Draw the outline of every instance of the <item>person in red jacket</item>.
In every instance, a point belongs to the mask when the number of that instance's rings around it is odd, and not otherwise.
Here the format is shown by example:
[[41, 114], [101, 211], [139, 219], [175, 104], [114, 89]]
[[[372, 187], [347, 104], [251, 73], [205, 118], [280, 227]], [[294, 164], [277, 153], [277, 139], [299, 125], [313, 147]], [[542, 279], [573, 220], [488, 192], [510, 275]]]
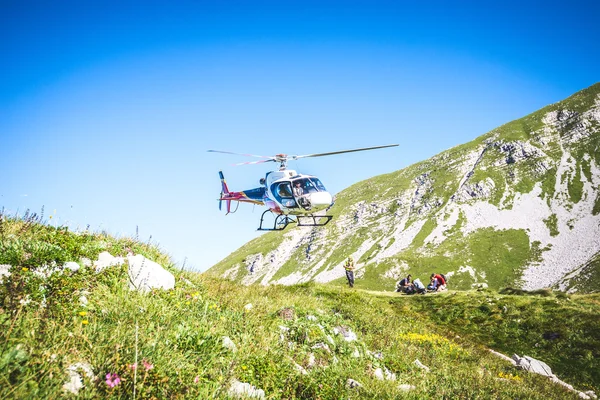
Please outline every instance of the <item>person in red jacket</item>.
[[434, 273], [430, 276], [431, 280], [429, 287], [428, 285], [428, 290], [437, 291], [442, 291], [446, 289], [446, 281], [443, 275]]

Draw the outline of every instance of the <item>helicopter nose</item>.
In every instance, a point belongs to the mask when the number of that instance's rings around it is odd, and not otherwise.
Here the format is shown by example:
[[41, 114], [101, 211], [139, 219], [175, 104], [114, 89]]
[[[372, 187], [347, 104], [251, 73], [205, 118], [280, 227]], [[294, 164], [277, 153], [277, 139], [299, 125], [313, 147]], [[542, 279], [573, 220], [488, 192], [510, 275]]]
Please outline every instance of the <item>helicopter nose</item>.
[[316, 193], [312, 193], [310, 199], [311, 205], [312, 203], [313, 208], [325, 208], [332, 204], [332, 197], [330, 193], [328, 192], [318, 192]]

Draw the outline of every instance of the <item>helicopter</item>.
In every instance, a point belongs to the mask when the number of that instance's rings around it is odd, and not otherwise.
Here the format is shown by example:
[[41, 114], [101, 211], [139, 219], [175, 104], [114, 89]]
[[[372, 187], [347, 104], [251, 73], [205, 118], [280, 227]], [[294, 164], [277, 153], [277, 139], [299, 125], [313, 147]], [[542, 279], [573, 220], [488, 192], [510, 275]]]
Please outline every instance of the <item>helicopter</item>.
[[[333, 216], [325, 214], [334, 205], [334, 198], [326, 189], [322, 182], [315, 176], [301, 173], [287, 168], [287, 161], [311, 157], [318, 157], [399, 146], [397, 144], [387, 145], [303, 155], [295, 155], [279, 154], [272, 156], [255, 155], [216, 150], [207, 150], [209, 152], [229, 154], [260, 158], [261, 160], [238, 163], [233, 165], [246, 165], [273, 162], [279, 163], [279, 170], [267, 172], [264, 178], [259, 179], [260, 187], [237, 192], [229, 190], [222, 171], [218, 171], [221, 182], [221, 192], [218, 198], [220, 211], [225, 200], [227, 214], [236, 212], [240, 203], [244, 202], [268, 207], [261, 216], [258, 231], [282, 231], [291, 223], [295, 223], [299, 226], [323, 226], [330, 222]], [[264, 217], [269, 213], [275, 216], [273, 227], [264, 226]], [[237, 202], [236, 208], [232, 211], [231, 202]]]

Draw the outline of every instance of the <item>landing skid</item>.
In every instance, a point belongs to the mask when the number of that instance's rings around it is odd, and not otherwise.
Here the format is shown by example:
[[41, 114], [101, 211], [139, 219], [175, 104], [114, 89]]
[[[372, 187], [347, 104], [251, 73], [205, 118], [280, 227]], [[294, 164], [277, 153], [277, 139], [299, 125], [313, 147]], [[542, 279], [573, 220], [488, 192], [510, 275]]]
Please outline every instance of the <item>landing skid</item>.
[[319, 216], [311, 215], [305, 215], [293, 216], [280, 214], [275, 217], [275, 220], [272, 228], [268, 227], [263, 227], [264, 219], [265, 214], [273, 212], [267, 209], [261, 216], [260, 225], [257, 231], [283, 231], [290, 223], [296, 223], [300, 226], [325, 226], [334, 217], [330, 215], [323, 215]]
[[[302, 216], [297, 216], [297, 220], [298, 226], [323, 226], [327, 225], [334, 216], [328, 215], [323, 215], [319, 216], [311, 215], [304, 215]], [[325, 219], [324, 221], [321, 219]], [[302, 221], [307, 220], [309, 221]]]

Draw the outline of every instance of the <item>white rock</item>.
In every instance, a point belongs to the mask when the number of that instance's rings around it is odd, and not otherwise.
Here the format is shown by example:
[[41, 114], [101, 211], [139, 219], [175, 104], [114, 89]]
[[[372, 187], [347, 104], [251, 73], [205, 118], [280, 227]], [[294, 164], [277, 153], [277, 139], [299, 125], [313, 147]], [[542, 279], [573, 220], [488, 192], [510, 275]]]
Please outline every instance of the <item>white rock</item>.
[[222, 339], [222, 343], [223, 347], [235, 353], [236, 351], [237, 353], [237, 347], [233, 341], [227, 336], [224, 336]]
[[395, 381], [396, 379], [396, 375], [388, 370], [387, 368], [383, 369], [382, 368], [378, 368], [374, 370], [374, 375], [377, 379], [382, 380], [390, 380]]
[[129, 267], [130, 289], [136, 289], [143, 292], [147, 292], [154, 288], [161, 288], [166, 290], [173, 289], [175, 285], [175, 277], [170, 272], [166, 270], [159, 264], [146, 258], [141, 255], [137, 255], [133, 256], [128, 256]]
[[346, 385], [346, 387], [351, 389], [356, 388], [358, 388], [362, 387], [362, 384], [353, 379], [348, 379]]
[[294, 362], [293, 361], [293, 365], [295, 369], [299, 372], [304, 375], [308, 374], [308, 373], [305, 368], [304, 368], [300, 365]]
[[544, 376], [553, 377], [554, 375], [551, 370], [549, 366], [543, 362], [528, 356], [520, 357], [518, 355], [514, 354], [512, 358], [516, 363], [517, 367], [530, 372], [539, 374]]
[[350, 328], [344, 327], [338, 326], [340, 327], [335, 327], [333, 331], [336, 335], [338, 334], [342, 334], [342, 335], [347, 342], [351, 342], [357, 340], [357, 336]]
[[99, 272], [109, 267], [118, 265], [122, 265], [125, 261], [123, 257], [116, 257], [112, 256], [109, 252], [105, 251], [98, 255], [98, 260], [93, 263], [96, 271]]
[[91, 381], [96, 379], [91, 366], [87, 363], [82, 362], [78, 362], [67, 367], [68, 380], [62, 387], [64, 391], [69, 392], [73, 394], [78, 395], [80, 390], [84, 387], [81, 376], [77, 370], [81, 370]]
[[413, 385], [407, 384], [402, 384], [398, 385], [398, 387], [401, 391], [408, 392], [408, 391], [416, 389], [417, 388]]
[[9, 271], [11, 267], [11, 265], [3, 264], [1, 265], [0, 266], [0, 283], [2, 283], [3, 279], [4, 276], [8, 277], [12, 274]]
[[66, 383], [64, 383], [62, 387], [64, 391], [77, 395], [79, 394], [79, 390], [84, 387], [81, 377], [76, 371], [67, 370], [68, 375], [68, 379]]
[[328, 345], [324, 343], [320, 342], [318, 343], [317, 343], [310, 348], [315, 349], [322, 349], [326, 351], [328, 353], [332, 352], [331, 351]]
[[63, 269], [68, 269], [72, 271], [72, 272], [76, 272], [80, 269], [80, 265], [78, 263], [74, 262], [68, 262], [63, 265]]
[[491, 353], [500, 358], [504, 359], [504, 360], [509, 362], [515, 366], [517, 365], [515, 360], [501, 353], [495, 351], [491, 349], [489, 349], [490, 353]]
[[234, 380], [231, 385], [228, 391], [229, 396], [239, 398], [261, 398], [261, 399], [265, 397], [265, 393], [262, 389], [258, 389], [252, 385], [248, 383], [244, 383], [236, 380]]
[[414, 364], [418, 367], [428, 372], [430, 371], [430, 368], [423, 364], [417, 359], [415, 359]]
[[396, 374], [390, 371], [386, 368], [384, 368], [384, 372], [386, 380], [390, 380], [395, 381], [396, 379]]

